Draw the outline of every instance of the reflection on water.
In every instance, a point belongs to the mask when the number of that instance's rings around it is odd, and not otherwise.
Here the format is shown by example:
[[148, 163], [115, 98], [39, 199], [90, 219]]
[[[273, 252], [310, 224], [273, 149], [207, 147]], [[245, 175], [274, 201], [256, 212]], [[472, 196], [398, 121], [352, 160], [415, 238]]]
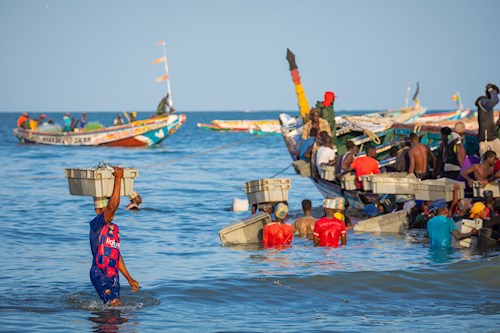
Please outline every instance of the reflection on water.
[[92, 332], [105, 333], [113, 333], [120, 332], [120, 328], [123, 323], [128, 323], [129, 319], [122, 316], [122, 311], [118, 309], [110, 309], [96, 312], [92, 312], [93, 316], [89, 317], [90, 321], [96, 324]]

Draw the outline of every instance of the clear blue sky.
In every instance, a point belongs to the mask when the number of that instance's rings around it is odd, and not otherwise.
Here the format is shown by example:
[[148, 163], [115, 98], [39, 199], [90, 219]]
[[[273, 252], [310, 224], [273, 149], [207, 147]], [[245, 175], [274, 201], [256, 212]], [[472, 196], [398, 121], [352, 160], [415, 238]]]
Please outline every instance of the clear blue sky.
[[119, 0], [0, 0], [0, 111], [94, 111], [153, 110], [166, 91], [166, 85], [156, 83], [154, 79], [162, 74], [162, 65], [151, 65], [152, 60], [162, 55], [162, 49], [154, 43], [160, 39], [166, 40], [174, 102], [178, 111], [229, 110], [297, 110], [297, 104], [285, 57], [287, 46], [295, 53], [309, 103], [321, 99], [325, 90], [332, 90], [338, 95], [336, 110], [374, 110], [400, 107], [404, 105], [406, 83], [419, 81], [421, 86], [420, 102], [431, 109], [454, 109], [451, 94], [460, 90], [465, 106], [471, 106], [489, 81], [500, 84], [500, 0], [366, 0], [350, 1], [248, 0], [156, 0], [141, 1]]

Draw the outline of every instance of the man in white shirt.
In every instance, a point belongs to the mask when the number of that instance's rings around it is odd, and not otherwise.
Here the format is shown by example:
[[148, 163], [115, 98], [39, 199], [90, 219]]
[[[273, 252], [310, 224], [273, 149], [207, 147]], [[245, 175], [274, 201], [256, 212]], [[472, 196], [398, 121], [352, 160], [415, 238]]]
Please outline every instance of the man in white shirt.
[[321, 167], [323, 164], [328, 165], [334, 165], [335, 163], [336, 156], [337, 150], [335, 146], [334, 147], [332, 143], [332, 139], [330, 136], [326, 136], [324, 139], [322, 146], [317, 150], [316, 157], [316, 166], [318, 170], [319, 174], [321, 174]]

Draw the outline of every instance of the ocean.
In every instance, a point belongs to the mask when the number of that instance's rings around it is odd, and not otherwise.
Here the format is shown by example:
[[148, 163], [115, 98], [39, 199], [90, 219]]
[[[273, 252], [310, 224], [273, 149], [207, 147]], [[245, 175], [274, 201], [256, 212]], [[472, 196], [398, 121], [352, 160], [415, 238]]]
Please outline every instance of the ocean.
[[[485, 256], [466, 250], [435, 251], [406, 235], [347, 234], [347, 246], [335, 249], [314, 247], [308, 240], [295, 238], [289, 248], [264, 250], [258, 246], [222, 247], [217, 232], [224, 226], [250, 216], [249, 212], [236, 213], [229, 210], [234, 198], [245, 198], [244, 182], [274, 176], [291, 178], [292, 184], [289, 194], [291, 213], [288, 223], [300, 215], [301, 201], [308, 197], [316, 207], [321, 205], [322, 196], [310, 181], [295, 174], [285, 144], [280, 136], [252, 136], [247, 133], [226, 133], [197, 128], [195, 124], [216, 119], [270, 119], [278, 117], [279, 112], [190, 112], [184, 125], [158, 147], [148, 148], [78, 147], [21, 145], [12, 134], [18, 113], [0, 113], [0, 151], [3, 161], [0, 165], [0, 194], [4, 202], [0, 210], [0, 332], [403, 332], [500, 332], [500, 259], [496, 253]], [[95, 167], [101, 161], [140, 169], [134, 186], [143, 198], [143, 209], [137, 213], [124, 210], [129, 198], [122, 197], [114, 222], [120, 226], [122, 252], [129, 272], [141, 285], [140, 292], [132, 293], [125, 279], [121, 278], [123, 307], [107, 308], [99, 299], [89, 279], [89, 271], [92, 259], [88, 239], [88, 223], [95, 215], [90, 197], [70, 196], [64, 168]], [[88, 113], [88, 119], [110, 125], [117, 113]], [[48, 113], [49, 117], [61, 124], [63, 113]], [[148, 117], [146, 112], [138, 114], [138, 118]]]

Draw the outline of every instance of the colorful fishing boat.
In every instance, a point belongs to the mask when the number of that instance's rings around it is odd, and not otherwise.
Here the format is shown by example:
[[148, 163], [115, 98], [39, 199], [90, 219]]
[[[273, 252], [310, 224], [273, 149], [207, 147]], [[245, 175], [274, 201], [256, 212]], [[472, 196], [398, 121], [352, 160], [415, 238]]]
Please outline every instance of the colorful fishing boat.
[[135, 121], [125, 125], [106, 127], [94, 130], [82, 130], [69, 132], [55, 131], [44, 131], [42, 125], [39, 130], [29, 130], [21, 128], [15, 128], [13, 131], [14, 135], [23, 143], [32, 143], [52, 145], [87, 146], [111, 146], [134, 147], [145, 147], [159, 144], [179, 129], [182, 124], [186, 121], [186, 117], [183, 113], [178, 115], [169, 115], [145, 120]]
[[253, 134], [266, 134], [277, 133], [279, 136], [280, 132], [281, 126], [278, 120], [213, 120], [210, 124], [205, 123], [198, 123], [196, 127], [203, 128], [217, 131], [238, 132], [249, 132]]

